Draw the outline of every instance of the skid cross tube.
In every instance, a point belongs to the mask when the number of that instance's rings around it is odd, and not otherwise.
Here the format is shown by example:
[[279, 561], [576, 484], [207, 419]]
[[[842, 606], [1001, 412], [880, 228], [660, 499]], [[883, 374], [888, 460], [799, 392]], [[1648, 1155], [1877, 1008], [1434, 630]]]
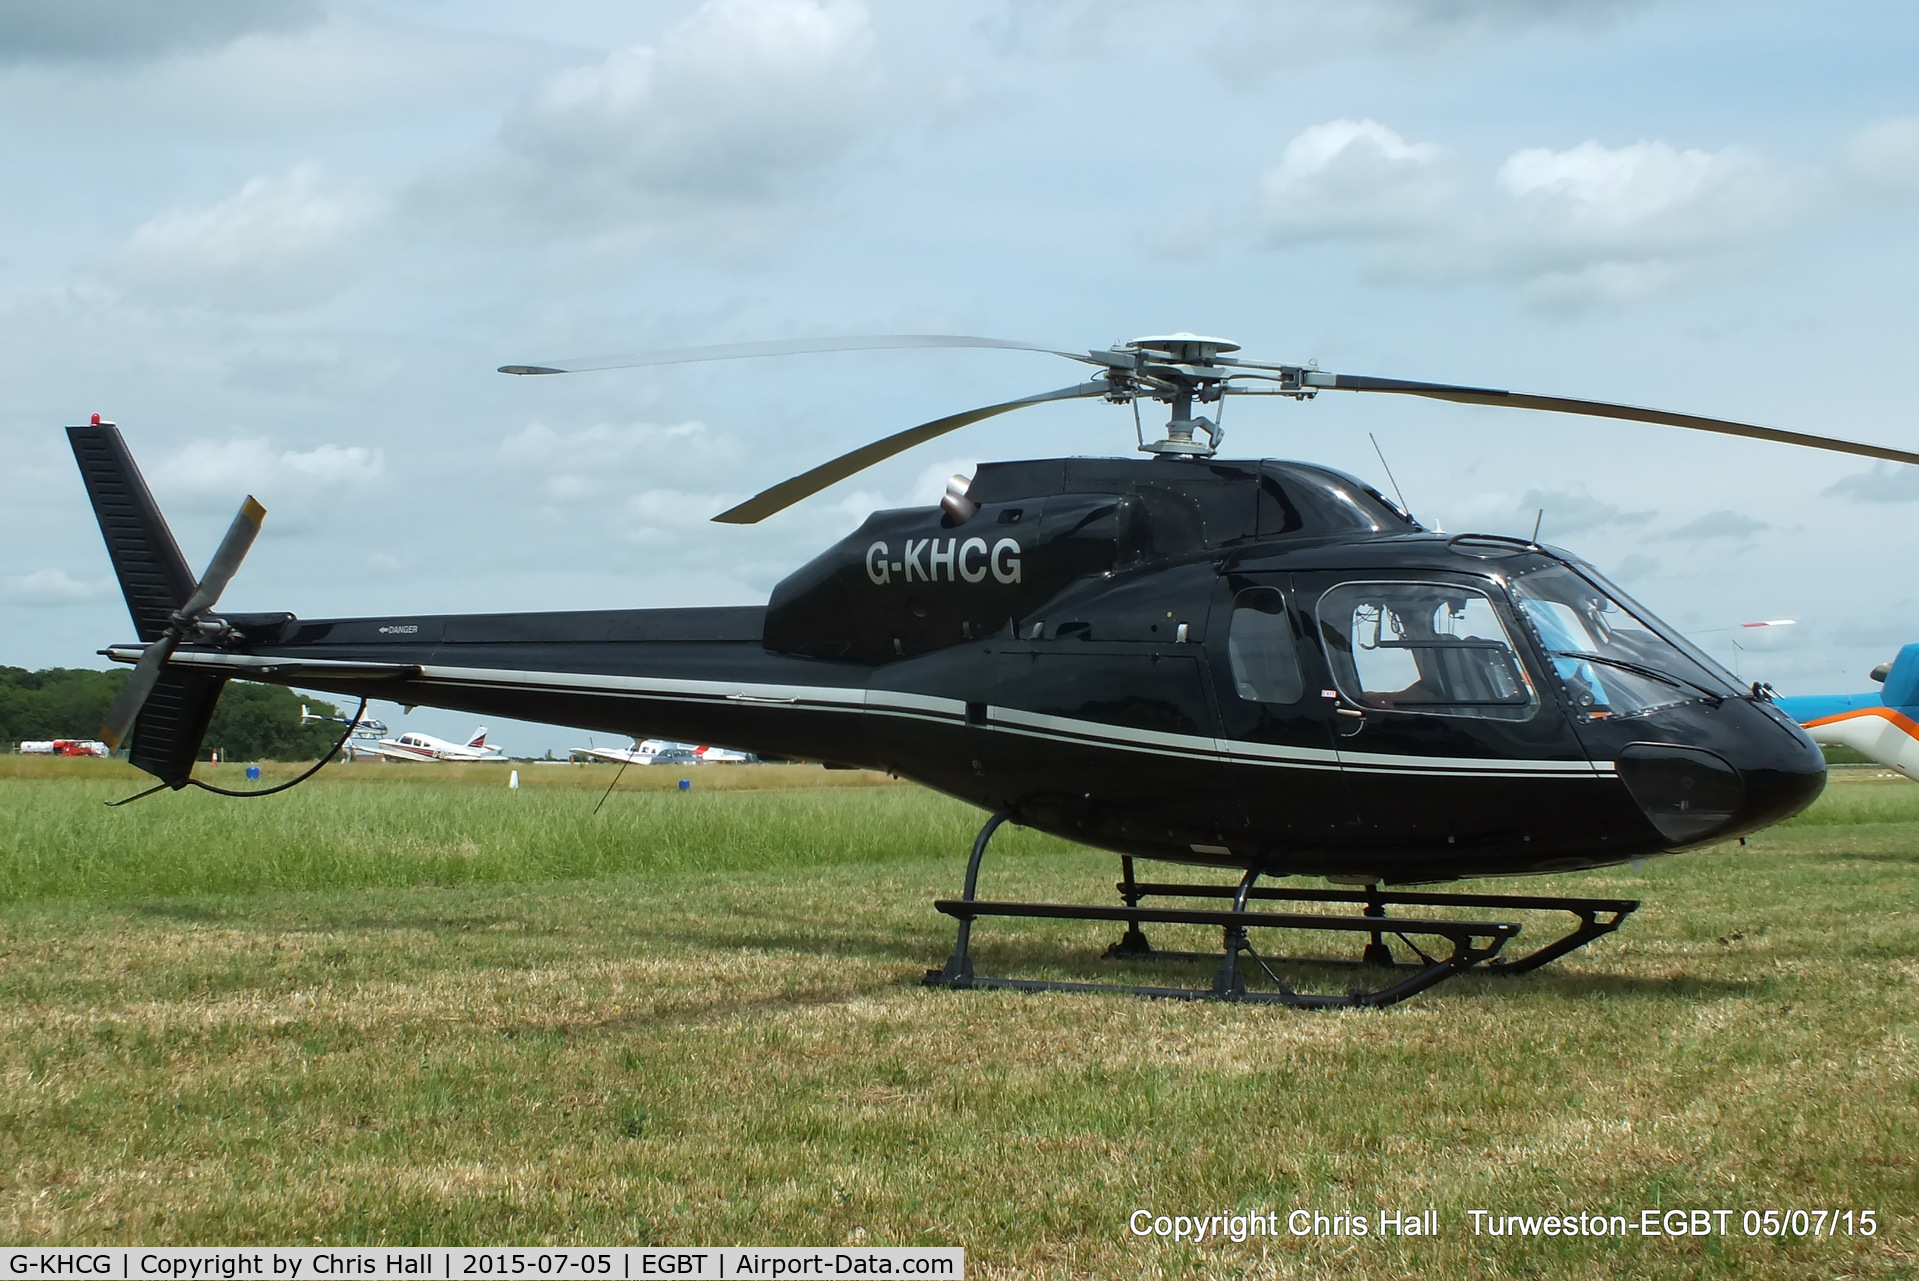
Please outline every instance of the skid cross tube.
[[[1363, 963], [1378, 964], [1378, 954], [1372, 952], [1372, 945], [1383, 945], [1379, 932], [1386, 905], [1564, 911], [1579, 918], [1580, 924], [1569, 933], [1518, 958], [1491, 958], [1484, 967], [1488, 973], [1518, 974], [1534, 970], [1616, 929], [1642, 904], [1635, 900], [1548, 896], [1364, 890], [1353, 891], [1279, 888], [1253, 888], [1248, 895], [1240, 886], [1140, 882], [1128, 874], [1118, 887], [1129, 906], [1149, 897], [1230, 898], [1244, 897], [1264, 901], [1363, 904], [1366, 914], [1375, 920], [1373, 939]], [[1391, 924], [1383, 927], [1411, 945], [1400, 928], [1407, 918], [1390, 918]], [[1111, 956], [1128, 955], [1117, 950], [1108, 950]]]
[[[973, 841], [960, 898], [936, 900], [935, 909], [957, 920], [955, 948], [942, 969], [925, 971], [924, 985], [959, 989], [992, 988], [1034, 991], [1108, 991], [1177, 999], [1217, 999], [1314, 1008], [1380, 1007], [1394, 1004], [1474, 967], [1507, 974], [1528, 972], [1614, 930], [1641, 904], [1636, 900], [1490, 894], [1427, 893], [1384, 890], [1375, 885], [1357, 891], [1258, 887], [1259, 869], [1248, 869], [1235, 886], [1139, 881], [1132, 856], [1123, 856], [1119, 906], [982, 901], [978, 897], [979, 870], [992, 836], [1014, 813], [1003, 808], [988, 819]], [[981, 917], [1123, 922], [1125, 931], [1104, 957], [1122, 960], [1219, 960], [1221, 966], [1209, 988], [977, 976], [970, 953], [972, 925]], [[1390, 975], [1411, 972], [1374, 990], [1350, 989], [1343, 995], [1296, 992], [1272, 967], [1282, 960], [1261, 956], [1247, 937], [1250, 929], [1317, 931], [1368, 936], [1358, 965]], [[1388, 905], [1566, 911], [1580, 920], [1574, 931], [1515, 960], [1505, 961], [1499, 953], [1522, 929], [1516, 922], [1387, 916]], [[1151, 947], [1142, 928], [1145, 923], [1195, 925], [1222, 929], [1221, 954], [1163, 951]], [[1255, 910], [1248, 905], [1274, 902], [1357, 905], [1358, 915]], [[1147, 898], [1229, 899], [1231, 908], [1144, 906]], [[1245, 953], [1276, 989], [1248, 990], [1240, 954]], [[1418, 963], [1395, 963], [1384, 941], [1390, 933], [1419, 958]], [[1430, 953], [1415, 938], [1444, 942]], [[1303, 958], [1306, 964], [1342, 964], [1325, 958]], [[1302, 964], [1302, 958], [1284, 958], [1283, 964]]]
[[[1272, 1003], [1304, 1008], [1373, 1007], [1394, 1004], [1493, 957], [1520, 929], [1512, 923], [1431, 919], [1404, 922], [1405, 933], [1444, 939], [1452, 945], [1451, 952], [1396, 983], [1375, 991], [1351, 991], [1341, 996], [1298, 993], [1283, 985], [1275, 992], [1246, 990], [1238, 980], [1237, 951], [1250, 949], [1243, 934], [1248, 927], [1370, 933], [1378, 928], [1378, 918], [1233, 910], [1021, 903], [971, 900], [937, 900], [936, 909], [965, 923], [982, 916], [1185, 924], [1219, 927], [1229, 932], [1227, 959], [1218, 978], [1210, 989], [1157, 987], [1100, 983], [999, 978], [952, 974], [952, 962], [945, 971], [927, 973], [927, 985], [961, 988], [1007, 988], [1021, 990], [1116, 991], [1148, 996]], [[1240, 887], [1224, 887], [1235, 895]]]

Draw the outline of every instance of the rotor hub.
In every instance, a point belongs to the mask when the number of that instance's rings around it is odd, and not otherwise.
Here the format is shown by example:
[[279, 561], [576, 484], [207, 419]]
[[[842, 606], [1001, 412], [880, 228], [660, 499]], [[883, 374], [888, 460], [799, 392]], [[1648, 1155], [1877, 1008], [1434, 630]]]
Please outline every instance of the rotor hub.
[[1181, 364], [1209, 364], [1215, 356], [1240, 350], [1240, 345], [1225, 339], [1181, 332], [1174, 334], [1137, 338], [1125, 344], [1128, 349], [1162, 354]]

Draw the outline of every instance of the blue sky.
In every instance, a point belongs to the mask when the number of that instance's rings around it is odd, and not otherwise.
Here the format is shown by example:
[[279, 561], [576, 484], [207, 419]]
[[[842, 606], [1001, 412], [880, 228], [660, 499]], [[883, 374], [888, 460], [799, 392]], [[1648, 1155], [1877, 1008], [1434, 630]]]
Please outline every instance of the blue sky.
[[[223, 603], [309, 615], [748, 603], [876, 506], [933, 501], [945, 475], [989, 458], [1130, 450], [1130, 414], [1098, 404], [1051, 406], [992, 421], [903, 456], [753, 529], [707, 524], [722, 507], [853, 445], [935, 416], [1077, 381], [1076, 369], [1039, 354], [894, 351], [513, 380], [492, 372], [500, 363], [773, 337], [885, 332], [980, 332], [1076, 348], [1177, 329], [1231, 336], [1253, 354], [1337, 369], [1641, 403], [1919, 449], [1906, 375], [1919, 331], [1919, 20], [1909, 5], [1408, 0], [1190, 5], [746, 0], [641, 4], [389, 3], [21, 0], [0, 13], [0, 338], [9, 354], [0, 406], [0, 662], [78, 665], [131, 632], [60, 430], [96, 411], [120, 423], [196, 565], [249, 490], [270, 509], [265, 533]], [[1676, 624], [1700, 632], [1763, 617], [1802, 621], [1753, 641], [1740, 666], [1792, 693], [1851, 687], [1919, 631], [1919, 585], [1905, 535], [1919, 511], [1919, 473], [1782, 446], [1536, 414], [1326, 394], [1311, 404], [1234, 404], [1227, 453], [1311, 458], [1383, 480], [1367, 433], [1376, 433], [1416, 514], [1447, 529], [1530, 530], [1588, 556]], [[516, 752], [563, 748], [577, 735], [515, 725], [503, 737]], [[420, 712], [408, 725], [464, 733], [466, 719]]]

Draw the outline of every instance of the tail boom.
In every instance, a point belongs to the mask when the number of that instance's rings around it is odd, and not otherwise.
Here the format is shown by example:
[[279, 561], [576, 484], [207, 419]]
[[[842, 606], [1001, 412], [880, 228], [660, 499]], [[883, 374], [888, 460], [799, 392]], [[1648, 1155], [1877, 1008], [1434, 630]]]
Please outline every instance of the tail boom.
[[[770, 653], [761, 644], [762, 608], [748, 607], [324, 620], [283, 620], [275, 637], [234, 644], [180, 646], [168, 668], [500, 717], [563, 724], [594, 732], [720, 744], [759, 753], [859, 765], [874, 763], [865, 733], [869, 669], [859, 665]], [[141, 648], [127, 645], [107, 652], [120, 661], [136, 660]], [[965, 705], [954, 701], [950, 718], [962, 719]]]

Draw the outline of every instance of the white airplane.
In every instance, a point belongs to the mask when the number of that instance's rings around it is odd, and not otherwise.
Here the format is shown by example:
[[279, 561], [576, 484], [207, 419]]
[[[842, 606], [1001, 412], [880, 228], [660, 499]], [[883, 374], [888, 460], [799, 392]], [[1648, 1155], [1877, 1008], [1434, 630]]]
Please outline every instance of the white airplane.
[[[384, 722], [362, 713], [358, 718], [353, 720], [353, 738], [376, 739], [383, 737], [390, 731]], [[307, 705], [302, 703], [299, 722], [303, 725], [315, 722], [328, 722], [345, 725], [349, 723], [349, 718], [338, 715], [329, 716], [311, 713]]]
[[666, 763], [747, 763], [758, 759], [751, 754], [710, 746], [680, 743], [664, 740], [648, 739], [635, 742], [630, 748], [599, 748], [591, 746], [569, 749], [569, 755], [632, 765], [648, 765], [660, 763], [663, 755]]
[[441, 761], [470, 762], [503, 759], [503, 748], [486, 744], [486, 727], [481, 727], [466, 743], [457, 744], [416, 732], [401, 733], [397, 738], [379, 740], [376, 750], [384, 759], [410, 761]]
[[644, 743], [636, 742], [628, 748], [600, 748], [593, 746], [571, 748], [568, 753], [570, 758], [586, 758], [629, 765], [634, 764], [650, 765], [657, 754], [659, 745], [656, 740], [648, 740]]
[[[382, 757], [377, 741], [388, 735], [389, 729], [384, 722], [362, 713], [352, 721], [352, 732], [341, 748], [341, 754], [350, 762], [364, 756]], [[328, 716], [311, 713], [307, 705], [302, 703], [300, 721], [302, 725], [317, 722], [328, 722], [345, 725], [349, 723], [349, 718], [338, 715]]]

